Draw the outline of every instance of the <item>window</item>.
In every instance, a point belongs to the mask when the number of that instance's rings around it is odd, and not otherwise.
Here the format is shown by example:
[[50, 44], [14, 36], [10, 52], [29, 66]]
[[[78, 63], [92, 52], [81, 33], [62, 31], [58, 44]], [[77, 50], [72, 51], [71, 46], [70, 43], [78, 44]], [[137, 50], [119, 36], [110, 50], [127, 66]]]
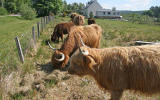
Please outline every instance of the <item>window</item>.
[[104, 15], [107, 13], [103, 12]]
[[112, 14], [110, 13], [112, 12], [108, 12], [108, 15]]
[[117, 11], [117, 15], [120, 15], [119, 11], [118, 13]]
[[113, 11], [113, 15], [116, 15], [115, 11], [114, 13]]

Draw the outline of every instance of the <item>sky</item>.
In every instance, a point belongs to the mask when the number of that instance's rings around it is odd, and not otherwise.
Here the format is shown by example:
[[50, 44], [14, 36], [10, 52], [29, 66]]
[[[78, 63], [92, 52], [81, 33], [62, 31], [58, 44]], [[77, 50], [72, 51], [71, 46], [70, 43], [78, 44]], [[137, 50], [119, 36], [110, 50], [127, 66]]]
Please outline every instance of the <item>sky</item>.
[[[160, 0], [97, 0], [101, 5], [103, 8], [110, 9], [113, 7], [116, 7], [117, 10], [130, 10], [134, 11], [147, 10], [152, 6], [160, 6]], [[85, 3], [91, 0], [65, 0], [68, 2], [66, 3], [72, 3], [74, 2], [81, 3], [79, 2], [83, 3], [87, 4]]]

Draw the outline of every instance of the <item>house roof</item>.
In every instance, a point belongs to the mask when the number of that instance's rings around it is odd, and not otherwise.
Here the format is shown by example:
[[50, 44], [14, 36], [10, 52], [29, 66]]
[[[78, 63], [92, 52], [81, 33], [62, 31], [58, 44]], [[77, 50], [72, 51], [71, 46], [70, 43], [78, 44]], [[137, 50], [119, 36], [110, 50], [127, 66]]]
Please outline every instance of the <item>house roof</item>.
[[84, 9], [86, 9], [96, 1], [90, 1], [90, 3], [89, 1]]

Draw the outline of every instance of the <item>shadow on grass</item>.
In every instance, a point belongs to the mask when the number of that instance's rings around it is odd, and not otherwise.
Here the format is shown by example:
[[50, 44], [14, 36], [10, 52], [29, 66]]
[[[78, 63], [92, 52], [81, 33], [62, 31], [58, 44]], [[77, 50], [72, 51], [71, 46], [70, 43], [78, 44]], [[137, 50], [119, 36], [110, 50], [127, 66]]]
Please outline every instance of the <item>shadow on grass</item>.
[[67, 66], [64, 68], [59, 68], [55, 67], [50, 63], [52, 62], [49, 62], [45, 64], [37, 64], [38, 68], [42, 71], [43, 71], [48, 74], [51, 74], [54, 70], [67, 71], [69, 66]]

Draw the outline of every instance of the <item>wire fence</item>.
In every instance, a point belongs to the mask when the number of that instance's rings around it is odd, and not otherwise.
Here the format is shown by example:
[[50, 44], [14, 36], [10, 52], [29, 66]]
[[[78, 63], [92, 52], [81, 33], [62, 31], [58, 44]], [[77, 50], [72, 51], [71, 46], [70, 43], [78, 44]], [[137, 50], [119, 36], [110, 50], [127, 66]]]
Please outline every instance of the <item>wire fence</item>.
[[18, 50], [18, 55], [21, 62], [23, 63], [25, 62], [25, 58], [24, 58], [27, 53], [30, 49], [31, 48], [35, 48], [37, 44], [37, 41], [42, 33], [46, 28], [46, 25], [52, 22], [52, 24], [54, 20], [54, 16], [45, 16], [44, 18], [43, 16], [39, 22], [37, 22], [37, 24], [32, 27], [31, 32], [30, 34], [23, 34], [20, 36], [15, 37], [16, 46]]

